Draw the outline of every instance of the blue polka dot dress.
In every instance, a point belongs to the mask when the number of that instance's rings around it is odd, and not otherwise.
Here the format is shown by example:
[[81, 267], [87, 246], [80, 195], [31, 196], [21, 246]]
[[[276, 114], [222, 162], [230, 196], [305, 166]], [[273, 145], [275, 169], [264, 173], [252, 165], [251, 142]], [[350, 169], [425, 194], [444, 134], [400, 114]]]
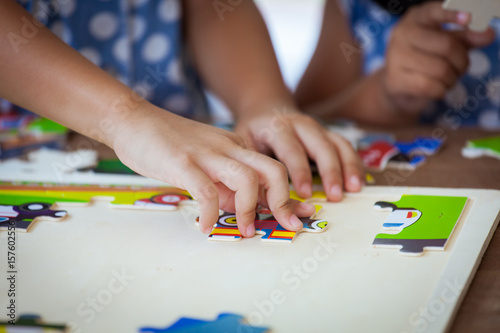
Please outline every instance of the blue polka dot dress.
[[182, 6], [180, 0], [87, 0], [83, 1], [73, 0], [56, 1], [44, 0], [17, 0], [20, 4], [64, 41], [92, 62], [154, 104], [170, 111], [189, 118], [207, 119], [206, 102], [199, 81], [186, 56], [183, 48], [182, 27]]
[[[496, 19], [491, 24], [496, 33], [496, 39], [494, 43], [486, 48], [471, 50], [469, 54], [470, 64], [468, 71], [454, 87], [449, 91], [444, 100], [436, 102], [422, 116], [422, 123], [431, 123], [454, 128], [461, 126], [476, 125], [487, 129], [500, 130], [500, 20]], [[385, 55], [392, 31], [399, 18], [398, 16], [392, 15], [371, 0], [342, 0], [343, 10], [351, 26], [351, 30], [358, 44], [362, 49], [364, 58], [363, 63], [363, 73], [369, 74], [385, 64]]]

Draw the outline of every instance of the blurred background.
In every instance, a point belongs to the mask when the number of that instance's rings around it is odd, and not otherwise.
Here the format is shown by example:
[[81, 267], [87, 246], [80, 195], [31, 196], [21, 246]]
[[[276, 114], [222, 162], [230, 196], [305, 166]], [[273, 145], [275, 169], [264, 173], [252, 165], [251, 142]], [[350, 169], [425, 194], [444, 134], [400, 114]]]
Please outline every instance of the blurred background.
[[[263, 16], [268, 28], [284, 79], [288, 87], [294, 90], [311, 57], [316, 45], [322, 21], [322, 11], [325, 0], [255, 0]], [[210, 106], [214, 115], [214, 122], [218, 124], [226, 124], [231, 122], [231, 117], [224, 105], [213, 96], [208, 93], [208, 98]]]

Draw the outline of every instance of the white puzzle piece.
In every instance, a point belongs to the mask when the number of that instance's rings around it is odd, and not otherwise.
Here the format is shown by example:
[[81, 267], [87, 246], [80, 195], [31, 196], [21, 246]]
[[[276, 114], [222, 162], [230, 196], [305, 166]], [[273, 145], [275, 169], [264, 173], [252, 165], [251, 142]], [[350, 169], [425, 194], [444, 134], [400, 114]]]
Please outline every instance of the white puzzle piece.
[[500, 17], [500, 0], [446, 0], [443, 5], [444, 9], [457, 10], [468, 12], [472, 14], [471, 22], [469, 25], [469, 29], [477, 31], [483, 31], [487, 29], [491, 21], [495, 17]]

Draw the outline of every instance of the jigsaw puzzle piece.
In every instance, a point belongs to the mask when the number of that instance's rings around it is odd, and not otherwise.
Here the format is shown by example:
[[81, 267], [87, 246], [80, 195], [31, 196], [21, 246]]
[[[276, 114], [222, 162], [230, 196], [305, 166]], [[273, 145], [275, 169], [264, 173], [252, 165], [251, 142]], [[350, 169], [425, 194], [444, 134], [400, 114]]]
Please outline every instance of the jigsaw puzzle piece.
[[422, 155], [417, 155], [409, 156], [401, 153], [391, 158], [388, 164], [388, 167], [397, 168], [401, 168], [414, 170], [415, 169], [421, 165], [426, 161], [426, 157]]
[[438, 139], [423, 137], [418, 137], [411, 142], [399, 142], [399, 141], [395, 143], [396, 146], [402, 154], [409, 156], [418, 155], [435, 155], [442, 146], [444, 142], [442, 139]]
[[49, 208], [54, 204], [43, 202], [32, 202], [19, 205], [0, 205], [0, 230], [8, 230], [10, 226], [15, 226], [15, 231], [22, 232], [28, 232], [31, 227], [37, 222], [42, 221], [61, 221], [67, 214], [67, 212], [63, 210], [53, 210]]
[[89, 206], [91, 203], [91, 195], [87, 192], [79, 193], [73, 190], [59, 190], [47, 189], [45, 192], [45, 196], [51, 201], [62, 204], [65, 206], [72, 207], [70, 206], [76, 207]]
[[384, 170], [386, 166], [390, 159], [399, 154], [399, 149], [393, 145], [389, 143], [383, 141], [379, 141], [374, 143], [368, 147], [364, 149], [359, 150], [358, 153], [365, 167], [372, 169], [379, 170]]
[[29, 333], [65, 333], [69, 332], [69, 328], [64, 324], [48, 324], [44, 323], [39, 315], [26, 314], [21, 316], [15, 321], [14, 325], [8, 322], [0, 322], [0, 333]]
[[186, 191], [175, 189], [171, 189], [173, 190], [159, 192], [157, 191], [153, 193], [137, 193], [133, 204], [134, 208], [141, 207], [145, 209], [158, 210], [176, 210], [180, 204], [194, 203], [193, 199], [190, 194]]
[[387, 230], [396, 230], [400, 233], [392, 234], [385, 234], [383, 233], [376, 235], [372, 245], [376, 247], [395, 247], [400, 248], [400, 253], [404, 255], [417, 256], [422, 255], [425, 249], [434, 250], [444, 250], [447, 243], [460, 217], [468, 199], [467, 197], [438, 196], [412, 195], [403, 195], [399, 201], [395, 202], [386, 202], [382, 201], [375, 203], [375, 208], [381, 210], [386, 209], [390, 209], [391, 213], [384, 222], [383, 227]]
[[[270, 242], [291, 243], [297, 233], [304, 232], [321, 232], [325, 231], [328, 225], [328, 221], [309, 218], [299, 218], [303, 223], [303, 229], [298, 232], [287, 230], [280, 225], [271, 213], [267, 210], [261, 210], [256, 214], [255, 221], [255, 233], [258, 235], [262, 235], [261, 240], [265, 242]], [[233, 213], [224, 212], [219, 218], [212, 231], [209, 235], [209, 240], [218, 241], [238, 241], [242, 239], [242, 236], [238, 229], [236, 217]]]
[[469, 27], [472, 30], [478, 31], [482, 31], [486, 30], [489, 26], [492, 19], [496, 17], [499, 18], [500, 16], [500, 1], [496, 0], [446, 0], [443, 5], [443, 8], [453, 10], [458, 10], [467, 12], [471, 13], [472, 18]]
[[303, 202], [306, 202], [314, 200], [318, 200], [325, 201], [327, 200], [326, 193], [323, 191], [313, 191], [311, 198], [306, 199], [302, 198], [294, 191], [290, 191], [290, 197], [291, 199]]
[[396, 137], [392, 134], [384, 133], [370, 133], [361, 138], [358, 143], [358, 149], [366, 149], [378, 142], [384, 142], [390, 145], [394, 145], [396, 141]]
[[390, 209], [391, 213], [387, 218], [383, 224], [383, 228], [389, 230], [398, 230], [400, 231], [418, 221], [422, 214], [421, 211], [411, 208], [398, 208], [394, 203], [380, 201], [375, 203], [375, 208], [379, 210], [383, 210]]
[[73, 205], [77, 206], [88, 205], [94, 200], [109, 201], [111, 207], [118, 208], [149, 209], [174, 210], [182, 203], [195, 203], [188, 192], [177, 188], [169, 187], [146, 188], [135, 186], [111, 186], [89, 185], [78, 185], [46, 184], [38, 186], [36, 185], [6, 185], [0, 186], [0, 203], [4, 202], [10, 204], [18, 204], [33, 201], [46, 201], [54, 203], [60, 203], [66, 206]]
[[483, 139], [471, 140], [467, 141], [466, 147], [462, 148], [462, 156], [469, 158], [476, 158], [484, 156], [494, 157], [495, 158], [500, 159], [500, 136], [493, 136], [495, 137], [481, 138]]
[[209, 321], [187, 318], [182, 318], [172, 325], [163, 329], [153, 328], [142, 328], [138, 331], [141, 333], [218, 333], [222, 332], [229, 333], [245, 332], [252, 333], [261, 333], [266, 332], [270, 329], [263, 327], [259, 327], [248, 325], [243, 322], [243, 317], [239, 315], [228, 313], [222, 313], [213, 321]]

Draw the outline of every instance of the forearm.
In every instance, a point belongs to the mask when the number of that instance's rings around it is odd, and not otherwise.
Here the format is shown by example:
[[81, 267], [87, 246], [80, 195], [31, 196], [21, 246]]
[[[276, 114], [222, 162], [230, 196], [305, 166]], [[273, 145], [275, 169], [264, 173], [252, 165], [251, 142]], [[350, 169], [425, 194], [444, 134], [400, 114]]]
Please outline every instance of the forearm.
[[[416, 117], [414, 112], [409, 112], [402, 107], [401, 103], [392, 101], [387, 95], [387, 93], [384, 89], [383, 82], [384, 68], [372, 74], [355, 80], [346, 87], [338, 92], [316, 103], [304, 106], [304, 111], [312, 115], [328, 120], [339, 118], [347, 118], [362, 122], [376, 124], [389, 124], [406, 123], [416, 121]], [[417, 104], [413, 101], [409, 101], [406, 107], [417, 108], [422, 108], [426, 106], [421, 103]]]
[[[127, 87], [104, 72], [58, 38], [38, 22], [27, 12], [13, 1], [0, 1], [0, 8], [0, 92], [0, 96], [14, 103], [71, 128], [85, 135], [90, 136], [111, 146], [114, 137], [119, 130], [120, 123], [125, 119], [134, 115], [133, 109], [145, 102]], [[29, 28], [31, 33], [27, 34]]]
[[187, 32], [188, 42], [192, 51], [196, 66], [207, 86], [224, 100], [237, 117], [248, 110], [264, 109], [268, 107], [294, 105], [292, 96], [284, 84], [268, 33], [264, 22], [258, 10], [252, 1], [245, 0], [232, 11], [226, 13], [222, 21], [210, 1], [187, 1]]

